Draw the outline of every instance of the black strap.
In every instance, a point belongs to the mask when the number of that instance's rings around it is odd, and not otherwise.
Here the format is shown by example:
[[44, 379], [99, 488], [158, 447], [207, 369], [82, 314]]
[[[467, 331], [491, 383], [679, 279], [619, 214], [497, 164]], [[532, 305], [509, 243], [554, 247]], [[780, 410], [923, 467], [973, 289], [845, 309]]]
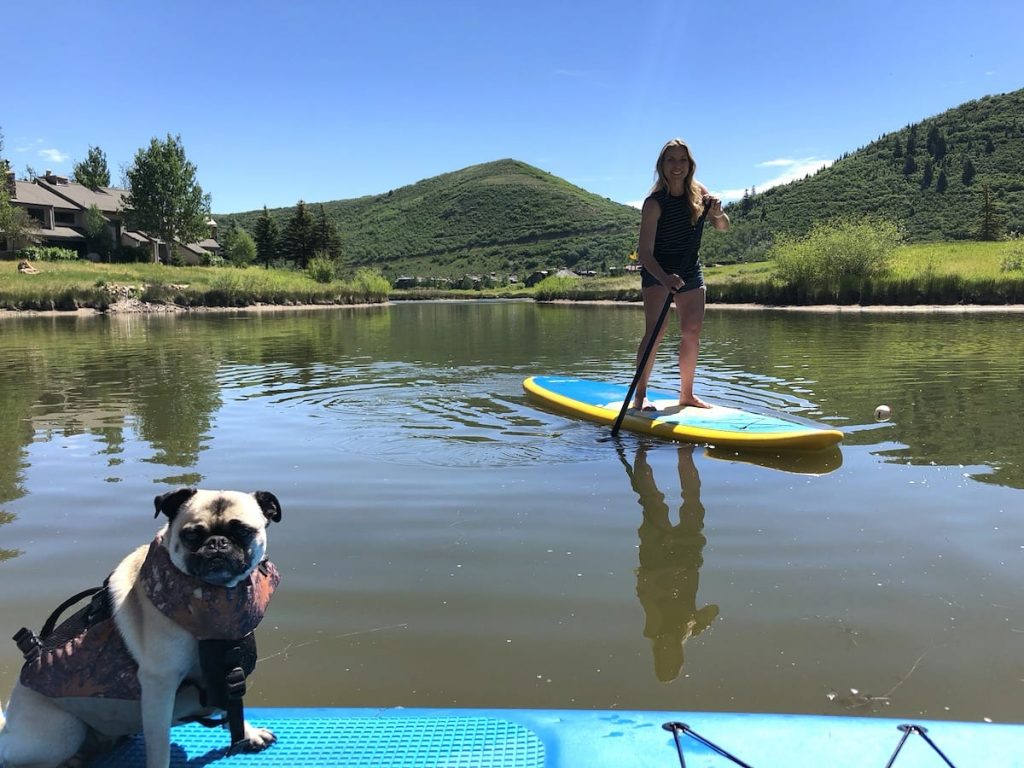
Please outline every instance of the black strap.
[[56, 608], [44, 624], [40, 634], [40, 639], [45, 640], [53, 631], [57, 625], [61, 614], [68, 608], [86, 597], [90, 597], [104, 590], [105, 586], [86, 589], [67, 599]]

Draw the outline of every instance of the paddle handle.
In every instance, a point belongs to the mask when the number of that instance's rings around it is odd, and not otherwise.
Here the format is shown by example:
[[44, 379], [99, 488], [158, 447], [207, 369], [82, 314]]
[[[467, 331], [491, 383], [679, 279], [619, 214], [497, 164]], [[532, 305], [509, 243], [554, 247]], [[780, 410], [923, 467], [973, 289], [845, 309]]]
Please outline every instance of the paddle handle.
[[613, 437], [617, 435], [634, 393], [656, 343], [675, 294], [670, 290], [652, 331], [651, 335], [645, 348], [616, 420], [611, 431]]

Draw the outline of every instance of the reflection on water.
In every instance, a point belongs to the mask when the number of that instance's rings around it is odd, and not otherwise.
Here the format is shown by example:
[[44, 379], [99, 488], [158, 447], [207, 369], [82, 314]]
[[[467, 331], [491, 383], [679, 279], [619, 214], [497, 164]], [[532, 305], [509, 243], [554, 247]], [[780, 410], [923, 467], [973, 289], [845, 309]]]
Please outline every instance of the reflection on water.
[[687, 641], [707, 629], [719, 614], [719, 606], [712, 604], [697, 608], [697, 595], [706, 540], [703, 534], [705, 511], [700, 495], [700, 477], [693, 460], [694, 445], [678, 447], [678, 478], [681, 491], [681, 503], [678, 510], [678, 522], [674, 522], [664, 495], [655, 483], [653, 471], [648, 462], [646, 443], [639, 443], [633, 465], [629, 464], [620, 446], [619, 455], [643, 511], [643, 521], [638, 531], [640, 541], [636, 591], [646, 618], [643, 635], [651, 641], [656, 678], [662, 682], [670, 682], [678, 677], [684, 665], [684, 646]]

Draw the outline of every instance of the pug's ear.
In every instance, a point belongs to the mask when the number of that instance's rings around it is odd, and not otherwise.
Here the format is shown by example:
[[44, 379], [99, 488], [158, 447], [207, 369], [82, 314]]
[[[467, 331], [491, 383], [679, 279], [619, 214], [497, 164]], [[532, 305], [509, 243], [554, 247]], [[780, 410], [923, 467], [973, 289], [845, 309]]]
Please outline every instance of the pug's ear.
[[282, 512], [279, 500], [273, 493], [266, 491], [255, 491], [253, 495], [268, 521], [273, 522], [280, 522], [282, 516]]
[[166, 515], [169, 520], [173, 520], [182, 504], [189, 500], [199, 489], [193, 488], [181, 488], [156, 496], [154, 500], [155, 508], [154, 517], [158, 517], [162, 513]]

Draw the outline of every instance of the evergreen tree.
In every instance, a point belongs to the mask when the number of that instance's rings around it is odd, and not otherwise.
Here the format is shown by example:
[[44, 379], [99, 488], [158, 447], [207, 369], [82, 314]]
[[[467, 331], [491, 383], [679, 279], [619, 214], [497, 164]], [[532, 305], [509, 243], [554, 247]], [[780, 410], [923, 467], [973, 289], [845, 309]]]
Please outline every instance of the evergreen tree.
[[899, 137], [899, 135], [894, 135], [892, 152], [894, 159], [898, 160], [902, 158], [904, 154], [903, 147]]
[[994, 150], [994, 144], [990, 136], [986, 136], [985, 141], [984, 150], [986, 154], [991, 154]]
[[992, 199], [989, 186], [985, 184], [982, 189], [983, 196], [982, 209], [982, 221], [978, 236], [981, 241], [994, 241], [999, 239], [1002, 231], [1002, 221], [995, 208], [995, 205]]
[[131, 227], [159, 238], [173, 251], [174, 243], [195, 243], [207, 235], [208, 229], [207, 221], [210, 215], [210, 196], [204, 193], [196, 180], [196, 167], [187, 160], [180, 137], [168, 135], [165, 142], [154, 137], [147, 149], [138, 151], [133, 164], [127, 171], [129, 191], [125, 200], [126, 218]]
[[925, 163], [923, 170], [923, 173], [921, 181], [921, 188], [926, 189], [931, 186], [933, 178], [933, 161], [929, 158]]
[[329, 258], [336, 259], [340, 256], [341, 248], [341, 238], [334, 223], [327, 218], [324, 206], [320, 203], [316, 221], [314, 235], [314, 250], [327, 254]]
[[940, 172], [936, 181], [936, 191], [940, 193], [944, 193], [948, 186], [948, 182], [946, 172], [943, 168]]
[[926, 146], [928, 153], [937, 160], [942, 159], [946, 153], [946, 140], [940, 128], [936, 125], [932, 125], [927, 135]]
[[273, 260], [277, 258], [280, 245], [280, 232], [276, 221], [270, 217], [266, 205], [256, 222], [254, 239], [257, 251], [257, 257], [268, 269]]
[[74, 165], [72, 180], [94, 190], [110, 186], [110, 174], [105, 154], [99, 147], [94, 147], [90, 145], [86, 159]]
[[905, 177], [908, 177], [917, 170], [917, 165], [913, 155], [908, 152], [905, 158], [903, 168], [903, 173]]
[[975, 166], [974, 165], [970, 158], [967, 158], [964, 164], [962, 174], [962, 183], [966, 186], [972, 185], [976, 172]]
[[281, 241], [283, 255], [294, 262], [296, 268], [305, 269], [316, 250], [316, 239], [315, 224], [306, 207], [305, 201], [299, 199], [293, 215], [285, 227]]
[[917, 135], [916, 137], [917, 126], [915, 125], [910, 127], [907, 141], [906, 150], [906, 155], [913, 155], [916, 150], [916, 143]]

